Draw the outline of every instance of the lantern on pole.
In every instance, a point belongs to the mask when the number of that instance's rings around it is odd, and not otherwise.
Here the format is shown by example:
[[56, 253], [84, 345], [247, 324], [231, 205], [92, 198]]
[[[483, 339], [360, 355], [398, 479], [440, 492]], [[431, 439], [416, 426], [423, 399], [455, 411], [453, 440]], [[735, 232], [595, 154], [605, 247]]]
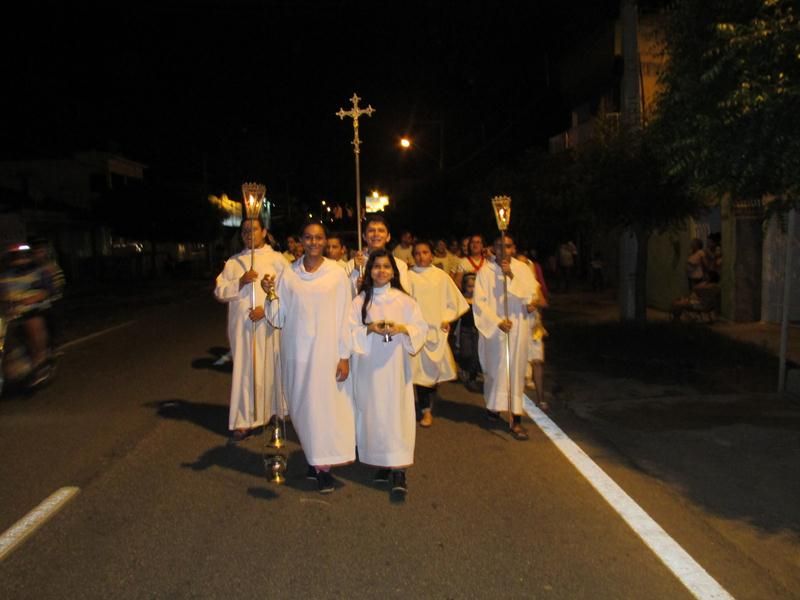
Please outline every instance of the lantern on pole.
[[[499, 265], [502, 261], [506, 259], [505, 250], [505, 233], [509, 226], [511, 215], [511, 198], [508, 196], [496, 196], [491, 199], [497, 225], [501, 235], [501, 249], [500, 256], [496, 257]], [[506, 334], [506, 363], [509, 419], [509, 425], [513, 428], [512, 392], [510, 366], [511, 368], [511, 347], [510, 332]], [[508, 300], [508, 276], [503, 272], [503, 287], [504, 317], [506, 321], [509, 317]]]

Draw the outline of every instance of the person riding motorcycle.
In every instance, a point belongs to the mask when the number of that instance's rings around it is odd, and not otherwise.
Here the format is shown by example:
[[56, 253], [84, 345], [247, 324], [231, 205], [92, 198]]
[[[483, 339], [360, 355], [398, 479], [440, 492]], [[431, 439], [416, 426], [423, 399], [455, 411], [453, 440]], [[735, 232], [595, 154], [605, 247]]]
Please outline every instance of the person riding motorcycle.
[[[28, 386], [33, 387], [46, 381], [51, 371], [48, 332], [43, 312], [50, 295], [45, 288], [39, 268], [34, 262], [29, 246], [25, 244], [16, 244], [7, 249], [0, 278], [0, 298], [5, 329], [3, 371], [6, 379], [14, 380], [28, 378]], [[15, 360], [9, 351], [9, 326], [19, 324], [22, 341], [27, 351], [27, 361]]]

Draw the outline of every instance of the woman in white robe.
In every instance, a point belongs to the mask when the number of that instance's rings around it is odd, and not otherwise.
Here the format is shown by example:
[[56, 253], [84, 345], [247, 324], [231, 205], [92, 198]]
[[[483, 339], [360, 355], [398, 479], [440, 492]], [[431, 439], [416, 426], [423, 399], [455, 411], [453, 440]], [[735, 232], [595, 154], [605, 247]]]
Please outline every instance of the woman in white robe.
[[365, 276], [359, 293], [351, 304], [349, 323], [353, 353], [352, 360], [356, 414], [356, 436], [360, 461], [381, 468], [376, 475], [375, 481], [388, 481], [391, 474], [392, 493], [403, 494], [407, 492], [405, 468], [413, 463], [416, 426], [411, 361], [410, 355], [417, 354], [424, 342], [428, 327], [416, 302], [401, 289], [395, 258], [383, 248], [371, 253], [365, 268]]
[[[282, 377], [290, 416], [309, 464], [314, 467], [321, 494], [328, 493], [334, 489], [330, 467], [355, 461], [355, 430], [351, 383], [349, 377], [350, 337], [347, 322], [351, 301], [350, 282], [343, 269], [334, 262], [323, 257], [326, 240], [325, 230], [319, 223], [310, 223], [304, 228], [301, 239], [304, 250], [302, 258], [291, 265], [277, 280], [277, 298], [266, 303], [269, 322], [282, 329], [281, 344]], [[267, 293], [276, 284], [270, 279], [265, 279], [262, 285]]]
[[[274, 407], [282, 405], [275, 379], [279, 368], [278, 363], [279, 332], [269, 325], [265, 319], [264, 306], [265, 294], [257, 280], [265, 275], [276, 275], [281, 273], [287, 265], [286, 259], [265, 243], [267, 231], [260, 220], [243, 220], [241, 231], [242, 240], [246, 249], [227, 260], [222, 272], [216, 278], [215, 296], [217, 300], [228, 304], [228, 333], [233, 363], [229, 418], [229, 429], [233, 431], [233, 441], [239, 441], [246, 438], [254, 428], [264, 425], [274, 413]], [[256, 368], [254, 372], [252, 343], [254, 331], [256, 338]], [[253, 268], [250, 253], [251, 235], [255, 246]], [[253, 378], [255, 372], [255, 404]]]
[[[478, 352], [481, 366], [484, 373], [484, 396], [490, 417], [497, 418], [497, 412], [508, 410], [513, 416], [511, 431], [515, 438], [522, 440], [527, 439], [527, 433], [521, 422], [523, 396], [533, 327], [535, 323], [535, 313], [539, 291], [539, 285], [530, 269], [523, 263], [514, 258], [506, 258], [503, 262], [507, 265], [508, 319], [505, 319], [503, 285], [504, 267], [496, 261], [489, 262], [478, 273], [476, 277], [473, 307], [475, 323], [480, 335]], [[514, 246], [513, 239], [505, 235], [505, 256], [510, 257]], [[506, 368], [507, 337], [510, 343], [510, 379]], [[504, 249], [499, 238], [495, 245], [495, 253], [498, 257]]]
[[432, 409], [432, 397], [439, 382], [457, 379], [455, 361], [448, 340], [450, 324], [467, 311], [469, 306], [450, 276], [443, 269], [432, 266], [433, 256], [431, 245], [424, 241], [418, 241], [414, 245], [415, 266], [409, 270], [409, 279], [411, 286], [411, 294], [418, 303], [428, 326], [425, 343], [421, 351], [412, 357], [413, 379], [417, 400], [417, 408], [421, 413], [420, 426], [429, 427], [433, 424]]

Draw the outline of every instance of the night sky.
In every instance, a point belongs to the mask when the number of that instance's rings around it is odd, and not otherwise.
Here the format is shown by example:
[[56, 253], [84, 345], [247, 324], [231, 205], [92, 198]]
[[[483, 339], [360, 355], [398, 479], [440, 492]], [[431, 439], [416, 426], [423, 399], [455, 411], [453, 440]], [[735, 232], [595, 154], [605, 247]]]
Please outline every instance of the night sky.
[[[554, 68], [558, 57], [577, 37], [614, 12], [615, 2], [437, 2], [270, 1], [207, 1], [115, 3], [32, 3], [7, 14], [2, 39], [2, 63], [6, 108], [2, 111], [3, 159], [65, 156], [87, 149], [111, 150], [147, 164], [155, 176], [201, 181], [205, 170], [212, 193], [234, 193], [243, 179], [263, 181], [271, 189], [305, 198], [352, 199], [352, 126], [334, 116], [339, 107], [347, 108], [354, 90], [378, 111], [361, 125], [363, 186], [390, 186], [397, 177], [422, 177], [436, 169], [440, 129], [430, 121], [443, 121], [445, 172], [453, 178], [498, 164], [532, 147], [546, 148], [547, 137], [564, 128], [567, 115]], [[404, 156], [396, 146], [400, 136], [410, 132], [427, 152]]]

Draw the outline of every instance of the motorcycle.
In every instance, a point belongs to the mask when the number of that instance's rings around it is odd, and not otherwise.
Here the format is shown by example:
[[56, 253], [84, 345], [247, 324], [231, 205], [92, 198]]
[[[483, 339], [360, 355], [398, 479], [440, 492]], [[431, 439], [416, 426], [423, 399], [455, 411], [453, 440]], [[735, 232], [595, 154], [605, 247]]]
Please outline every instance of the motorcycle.
[[42, 364], [34, 369], [25, 341], [25, 335], [20, 319], [4, 315], [0, 317], [0, 394], [17, 391], [31, 393], [47, 385], [56, 374], [56, 362], [55, 355], [51, 352], [49, 358]]

